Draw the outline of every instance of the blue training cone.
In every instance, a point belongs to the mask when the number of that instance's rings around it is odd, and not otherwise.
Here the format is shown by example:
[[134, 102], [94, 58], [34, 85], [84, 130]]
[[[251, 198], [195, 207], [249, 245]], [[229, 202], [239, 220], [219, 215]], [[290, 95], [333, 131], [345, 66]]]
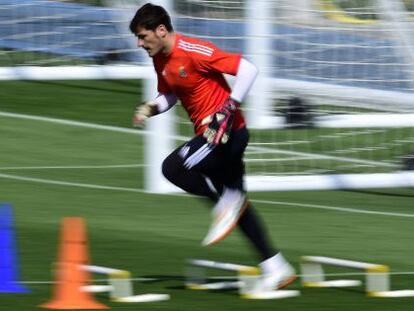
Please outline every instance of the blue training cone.
[[25, 293], [30, 291], [18, 282], [18, 266], [14, 236], [13, 218], [12, 207], [10, 204], [4, 204], [0, 203], [0, 293]]

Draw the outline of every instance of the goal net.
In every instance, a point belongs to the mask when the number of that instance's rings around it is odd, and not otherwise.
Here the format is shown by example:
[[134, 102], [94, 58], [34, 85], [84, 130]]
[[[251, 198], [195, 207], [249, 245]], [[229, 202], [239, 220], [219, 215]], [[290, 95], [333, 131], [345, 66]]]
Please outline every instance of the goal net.
[[[251, 130], [251, 142], [246, 153], [247, 184], [249, 189], [261, 191], [413, 186], [414, 182], [413, 170], [414, 137], [414, 19], [411, 13], [413, 5], [410, 1], [396, 0], [295, 0], [222, 1], [214, 0], [152, 1], [165, 6], [171, 13], [175, 27], [178, 32], [212, 41], [223, 49], [242, 53], [259, 67], [261, 73], [244, 107]], [[145, 80], [148, 98], [155, 92], [153, 71], [146, 56], [136, 48], [135, 40], [128, 30], [128, 23], [138, 6], [147, 1], [108, 0], [92, 1], [2, 0], [0, 6], [0, 79], [122, 79], [135, 78]], [[148, 191], [162, 192], [171, 190], [162, 181], [159, 170], [160, 160], [176, 145], [194, 134], [181, 108], [177, 107], [174, 111], [149, 121], [147, 136], [173, 133], [157, 146], [148, 143], [146, 150], [148, 168], [146, 173]]]

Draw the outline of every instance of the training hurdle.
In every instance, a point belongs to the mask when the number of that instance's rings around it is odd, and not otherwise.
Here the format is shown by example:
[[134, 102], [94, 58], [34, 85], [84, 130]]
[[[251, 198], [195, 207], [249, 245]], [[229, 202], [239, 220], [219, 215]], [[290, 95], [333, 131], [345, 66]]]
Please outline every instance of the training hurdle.
[[389, 267], [385, 265], [354, 261], [350, 260], [318, 256], [302, 256], [300, 262], [302, 278], [302, 285], [305, 287], [342, 287], [359, 286], [363, 283], [358, 280], [325, 280], [323, 265], [327, 265], [363, 270], [365, 275], [365, 292], [370, 297], [409, 297], [414, 296], [414, 290], [401, 290], [391, 291], [390, 286]]
[[161, 301], [170, 299], [169, 294], [149, 294], [133, 295], [133, 286], [130, 273], [129, 271], [93, 265], [82, 265], [81, 268], [89, 272], [107, 276], [107, 281], [108, 285], [86, 285], [82, 287], [83, 291], [96, 293], [99, 292], [108, 292], [111, 300], [115, 302], [146, 302]]
[[[238, 289], [240, 297], [246, 299], [276, 299], [292, 297], [300, 295], [299, 291], [293, 290], [282, 290], [264, 291], [262, 287], [262, 276], [259, 268], [257, 267], [228, 263], [199, 259], [191, 259], [187, 261], [186, 278], [185, 284], [186, 288], [196, 290], [215, 290]], [[236, 281], [208, 282], [207, 271], [209, 269], [216, 269], [224, 271], [235, 272], [236, 274]]]

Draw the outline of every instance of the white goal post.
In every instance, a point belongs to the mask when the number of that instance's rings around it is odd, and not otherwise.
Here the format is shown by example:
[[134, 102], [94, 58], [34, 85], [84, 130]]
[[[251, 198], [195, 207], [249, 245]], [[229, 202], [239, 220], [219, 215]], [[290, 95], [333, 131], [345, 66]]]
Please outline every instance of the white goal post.
[[[401, 0], [372, 0], [369, 7], [340, 8], [340, 1], [330, 0], [249, 0], [245, 1], [215, 0], [165, 0], [153, 2], [164, 6], [170, 11], [177, 31], [210, 40], [225, 49], [242, 53], [260, 68], [260, 74], [244, 107], [251, 133], [251, 143], [246, 153], [248, 189], [254, 191], [305, 190], [349, 188], [413, 187], [414, 175], [410, 164], [402, 165], [402, 160], [412, 161], [414, 150], [414, 20]], [[137, 7], [146, 1], [111, 0], [101, 1], [106, 7], [85, 6], [82, 1], [4, 0], [0, 6], [0, 81], [15, 80], [126, 79], [142, 79], [145, 98], [152, 98], [156, 91], [156, 82], [150, 60], [137, 50], [135, 40], [127, 26]], [[178, 191], [162, 178], [160, 167], [162, 160], [179, 142], [192, 135], [190, 130], [181, 130], [183, 124], [188, 127], [179, 115], [171, 112], [150, 119], [146, 130], [145, 169], [145, 187], [150, 192]], [[297, 126], [287, 118], [290, 109], [289, 100], [293, 97], [301, 99], [306, 105], [301, 113], [309, 115], [308, 124]], [[376, 17], [375, 21], [364, 19], [366, 14]], [[153, 144], [153, 136], [157, 137], [158, 144]]]

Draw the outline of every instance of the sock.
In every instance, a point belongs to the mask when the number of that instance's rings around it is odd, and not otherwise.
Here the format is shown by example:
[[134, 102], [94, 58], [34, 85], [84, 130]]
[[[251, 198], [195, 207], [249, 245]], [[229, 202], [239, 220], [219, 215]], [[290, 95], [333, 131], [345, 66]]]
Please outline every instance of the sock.
[[238, 222], [238, 226], [243, 233], [252, 244], [259, 254], [262, 261], [267, 259], [273, 257], [275, 253], [278, 253], [278, 250], [274, 248], [271, 244], [269, 240], [264, 226], [258, 215], [255, 211], [251, 203], [247, 203], [251, 205], [248, 206]]
[[282, 252], [278, 252], [277, 254], [269, 258], [268, 258], [259, 264], [262, 270], [263, 274], [271, 274], [275, 272], [275, 271], [279, 271], [289, 264], [281, 253]]

